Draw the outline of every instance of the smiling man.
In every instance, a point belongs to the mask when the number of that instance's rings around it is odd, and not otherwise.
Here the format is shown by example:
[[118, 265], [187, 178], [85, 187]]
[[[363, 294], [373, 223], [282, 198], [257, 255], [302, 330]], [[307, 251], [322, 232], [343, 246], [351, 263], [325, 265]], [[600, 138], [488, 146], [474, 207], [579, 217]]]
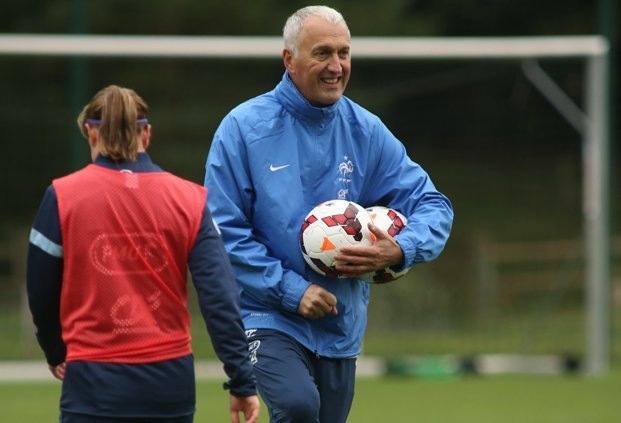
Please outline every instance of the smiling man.
[[[242, 316], [249, 341], [249, 351], [260, 393], [269, 409], [271, 422], [320, 423], [344, 423], [353, 402], [356, 358], [359, 354], [366, 325], [370, 286], [360, 276], [390, 266], [397, 270], [436, 258], [444, 248], [452, 225], [453, 211], [449, 200], [437, 190], [426, 172], [409, 158], [403, 145], [386, 127], [379, 118], [344, 96], [351, 72], [350, 33], [342, 15], [334, 9], [323, 6], [309, 6], [295, 12], [285, 23], [283, 58], [285, 73], [274, 90], [242, 103], [226, 116], [215, 133], [207, 161], [205, 183], [213, 216], [218, 224], [235, 273], [240, 292]], [[306, 265], [299, 247], [300, 229], [308, 212], [318, 203], [334, 199], [350, 200], [363, 206], [384, 205], [400, 211], [408, 217], [408, 225], [394, 238], [373, 225], [368, 226], [377, 239], [372, 246], [341, 248], [337, 260], [343, 263], [335, 269], [345, 278], [331, 279], [321, 276]]]

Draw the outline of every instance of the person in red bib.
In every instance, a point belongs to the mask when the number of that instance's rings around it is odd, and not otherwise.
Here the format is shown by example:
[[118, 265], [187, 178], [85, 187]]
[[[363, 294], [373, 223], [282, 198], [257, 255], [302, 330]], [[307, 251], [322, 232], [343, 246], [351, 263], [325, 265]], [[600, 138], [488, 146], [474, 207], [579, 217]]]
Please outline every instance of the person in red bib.
[[164, 171], [152, 162], [146, 151], [150, 144], [151, 128], [147, 118], [148, 106], [134, 90], [111, 85], [98, 92], [77, 117], [79, 128], [89, 143], [93, 163], [71, 174], [54, 180], [46, 192], [31, 231], [27, 267], [27, 292], [38, 340], [53, 375], [63, 381], [60, 405], [60, 421], [64, 423], [156, 422], [179, 423], [192, 422], [195, 409], [195, 380], [188, 307], [187, 272], [189, 267], [198, 296], [200, 308], [215, 350], [229, 379], [225, 386], [230, 392], [231, 422], [239, 422], [241, 412], [247, 422], [258, 422], [259, 402], [239, 309], [239, 299], [232, 271], [217, 227], [207, 206], [207, 192], [203, 187]]

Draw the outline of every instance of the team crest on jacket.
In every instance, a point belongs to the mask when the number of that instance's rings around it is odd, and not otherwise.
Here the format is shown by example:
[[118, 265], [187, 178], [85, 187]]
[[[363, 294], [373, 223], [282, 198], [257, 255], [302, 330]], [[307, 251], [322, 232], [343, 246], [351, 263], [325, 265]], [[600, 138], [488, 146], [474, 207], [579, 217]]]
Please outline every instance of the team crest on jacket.
[[345, 155], [342, 162], [338, 166], [338, 170], [339, 174], [338, 181], [340, 185], [340, 188], [337, 193], [337, 198], [342, 200], [346, 200], [348, 196], [349, 192], [349, 186], [352, 181], [351, 176], [354, 170], [354, 165], [352, 161]]
[[341, 180], [344, 182], [350, 182], [349, 176], [353, 173], [354, 169], [354, 165], [352, 161], [348, 159], [348, 156], [344, 156], [343, 163], [342, 161], [339, 165], [339, 173], [341, 176]]

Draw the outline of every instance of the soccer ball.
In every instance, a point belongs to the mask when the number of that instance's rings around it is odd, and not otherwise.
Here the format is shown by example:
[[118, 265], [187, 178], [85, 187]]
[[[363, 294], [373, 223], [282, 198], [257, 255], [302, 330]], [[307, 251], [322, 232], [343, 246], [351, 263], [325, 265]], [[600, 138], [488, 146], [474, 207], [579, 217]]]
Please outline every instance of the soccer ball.
[[[399, 233], [407, 224], [407, 218], [401, 213], [394, 209], [382, 206], [374, 206], [366, 209], [373, 223], [393, 237]], [[372, 274], [368, 275], [365, 279], [371, 283], [380, 284], [391, 282], [406, 274], [409, 270], [409, 267], [399, 272], [395, 272], [391, 268], [387, 267]]]
[[304, 258], [310, 267], [321, 275], [334, 278], [341, 277], [335, 268], [337, 263], [333, 258], [342, 246], [361, 245], [370, 246], [374, 237], [367, 227], [371, 220], [366, 210], [356, 203], [345, 200], [331, 200], [318, 205], [308, 213], [301, 228], [300, 237], [300, 246]]

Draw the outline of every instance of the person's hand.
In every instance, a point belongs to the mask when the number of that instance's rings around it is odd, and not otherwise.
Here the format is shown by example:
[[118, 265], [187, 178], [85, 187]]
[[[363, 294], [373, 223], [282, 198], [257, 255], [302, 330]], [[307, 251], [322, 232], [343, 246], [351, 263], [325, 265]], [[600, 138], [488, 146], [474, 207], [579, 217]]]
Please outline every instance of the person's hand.
[[335, 315], [339, 314], [336, 307], [337, 301], [335, 296], [323, 288], [312, 283], [305, 292], [299, 304], [298, 311], [302, 316], [309, 318], [319, 318], [329, 313]]
[[346, 277], [355, 277], [388, 267], [402, 264], [404, 259], [402, 250], [394, 238], [374, 224], [369, 223], [368, 227], [376, 239], [371, 246], [363, 246], [357, 245], [341, 247], [339, 251], [333, 258], [339, 262], [335, 267], [340, 274]]
[[66, 362], [64, 362], [60, 364], [55, 366], [48, 365], [49, 370], [50, 370], [54, 377], [60, 380], [63, 380], [65, 375], [66, 367]]
[[229, 398], [231, 417], [231, 423], [241, 423], [239, 416], [240, 411], [244, 416], [245, 423], [258, 423], [260, 403], [257, 395], [245, 397], [238, 397], [231, 394]]

